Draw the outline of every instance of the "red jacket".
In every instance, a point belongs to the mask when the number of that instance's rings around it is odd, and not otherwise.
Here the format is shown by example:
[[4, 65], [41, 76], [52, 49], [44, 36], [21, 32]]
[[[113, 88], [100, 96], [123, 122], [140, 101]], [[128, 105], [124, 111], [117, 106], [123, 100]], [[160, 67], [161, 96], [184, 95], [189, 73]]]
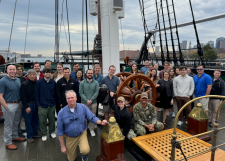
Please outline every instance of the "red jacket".
[[[44, 78], [44, 74], [40, 71], [39, 80], [43, 78]], [[30, 78], [26, 77], [26, 81], [27, 80]], [[37, 78], [36, 79], [37, 81]]]

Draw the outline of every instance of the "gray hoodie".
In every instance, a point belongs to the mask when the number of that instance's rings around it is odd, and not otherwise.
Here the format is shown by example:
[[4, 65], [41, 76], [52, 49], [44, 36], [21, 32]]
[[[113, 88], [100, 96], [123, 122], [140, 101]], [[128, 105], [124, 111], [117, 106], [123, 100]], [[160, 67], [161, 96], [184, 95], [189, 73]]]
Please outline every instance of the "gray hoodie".
[[185, 97], [190, 96], [192, 95], [194, 91], [194, 87], [195, 87], [193, 78], [189, 76], [188, 77], [187, 73], [185, 77], [183, 77], [180, 75], [175, 78], [174, 77], [173, 84], [174, 96]]

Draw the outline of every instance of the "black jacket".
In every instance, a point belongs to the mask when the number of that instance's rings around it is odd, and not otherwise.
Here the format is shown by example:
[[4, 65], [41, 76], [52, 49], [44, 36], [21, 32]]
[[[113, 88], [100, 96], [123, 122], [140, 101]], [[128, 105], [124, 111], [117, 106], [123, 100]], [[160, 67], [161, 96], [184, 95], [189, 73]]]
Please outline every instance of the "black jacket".
[[[225, 85], [224, 81], [220, 78], [214, 81], [213, 79], [213, 81], [212, 88], [210, 94], [211, 95], [221, 95], [225, 96]], [[219, 99], [217, 98], [209, 98], [212, 99]]]
[[166, 88], [167, 96], [169, 97], [173, 97], [173, 82], [170, 80], [169, 79], [165, 87], [164, 86], [166, 82], [164, 79], [160, 79], [158, 82], [158, 84], [159, 84], [161, 85], [157, 88], [157, 92], [160, 93], [161, 92], [163, 87]]
[[123, 129], [123, 135], [126, 137], [129, 132], [131, 128], [132, 122], [132, 116], [131, 114], [126, 107], [126, 106], [122, 109], [124, 110], [120, 110], [120, 107], [119, 106], [114, 104], [113, 99], [114, 98], [110, 96], [109, 100], [109, 104], [111, 108], [115, 111], [115, 117], [116, 121], [121, 129], [122, 127]]
[[67, 105], [67, 103], [65, 93], [68, 90], [73, 90], [77, 95], [78, 93], [78, 88], [79, 90], [78, 84], [75, 79], [71, 78], [70, 78], [68, 82], [67, 81], [63, 76], [62, 78], [58, 80], [56, 86], [57, 98], [57, 102], [60, 106], [62, 103], [63, 107]]
[[29, 107], [28, 104], [29, 102], [33, 102], [34, 104], [34, 93], [36, 82], [36, 81], [34, 82], [30, 80], [26, 80], [28, 81], [23, 82], [20, 89], [21, 96], [21, 100], [23, 105], [23, 108], [27, 108]]

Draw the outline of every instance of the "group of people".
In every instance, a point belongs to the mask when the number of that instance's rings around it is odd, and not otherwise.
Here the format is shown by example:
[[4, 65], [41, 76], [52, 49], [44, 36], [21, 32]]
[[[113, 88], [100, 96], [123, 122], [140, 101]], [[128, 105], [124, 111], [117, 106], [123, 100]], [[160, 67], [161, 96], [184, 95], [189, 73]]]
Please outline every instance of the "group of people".
[[[204, 68], [201, 64], [196, 68], [197, 73], [195, 76], [192, 72], [191, 69], [184, 66], [174, 68], [169, 62], [164, 62], [164, 69], [160, 71], [158, 69], [158, 64], [150, 65], [147, 59], [144, 64], [146, 65], [139, 70], [149, 77], [153, 82], [157, 90], [157, 98], [159, 102], [156, 103], [155, 108], [156, 113], [163, 107], [163, 123], [165, 127], [167, 126], [166, 121], [167, 116], [172, 112], [172, 117], [176, 116], [174, 109], [175, 108], [181, 109], [181, 107], [193, 98], [209, 95], [221, 95], [225, 96], [224, 82], [221, 77], [221, 71], [216, 69], [214, 72], [214, 77], [213, 78], [204, 72]], [[195, 101], [195, 107], [197, 103], [201, 103], [203, 107], [208, 115], [209, 126], [212, 127], [214, 121], [216, 117], [216, 113], [221, 102], [221, 99], [217, 98], [203, 98]], [[130, 60], [129, 67], [124, 70], [133, 73], [137, 70], [137, 64], [131, 62]], [[186, 118], [187, 118], [193, 107], [192, 108], [191, 104], [185, 108]], [[184, 121], [183, 111], [179, 116], [179, 120], [177, 124], [180, 126]], [[147, 92], [150, 88], [148, 84], [145, 84], [146, 90]], [[152, 98], [151, 92], [149, 92], [149, 98]], [[186, 120], [186, 124], [188, 123]]]
[[[121, 81], [115, 74], [116, 70], [115, 66], [111, 65], [108, 70], [108, 75], [104, 77], [101, 73], [101, 68], [98, 64], [85, 72], [85, 77], [77, 62], [73, 66], [73, 72], [67, 67], [63, 67], [63, 63], [58, 63], [56, 67], [57, 71], [53, 74], [51, 68], [53, 62], [46, 60], [44, 70], [40, 72], [41, 66], [37, 61], [33, 65], [33, 69], [28, 70], [25, 78], [22, 74], [24, 69], [21, 64], [11, 65], [7, 66], [7, 75], [0, 80], [0, 103], [5, 118], [4, 127], [4, 139], [6, 148], [14, 150], [18, 148], [11, 142], [16, 141], [26, 141], [30, 143], [34, 142], [34, 138], [42, 138], [42, 141], [46, 141], [48, 133], [52, 138], [56, 138], [55, 127], [55, 116], [57, 113], [57, 133], [60, 143], [62, 153], [67, 154], [69, 161], [73, 161], [77, 158], [76, 149], [78, 145], [84, 161], [88, 161], [88, 154], [90, 150], [87, 138], [87, 127], [92, 137], [96, 136], [95, 132], [96, 124], [106, 125], [110, 116], [115, 116], [116, 120], [120, 127], [124, 137], [131, 139], [139, 135], [162, 130], [167, 126], [166, 119], [168, 111], [171, 110], [174, 117], [173, 106], [176, 102], [178, 110], [193, 97], [198, 97], [211, 94], [224, 95], [224, 83], [220, 77], [221, 71], [215, 70], [213, 80], [209, 75], [205, 74], [203, 66], [198, 66], [197, 69], [198, 74], [193, 77], [193, 73], [188, 73], [188, 69], [182, 65], [176, 70], [167, 62], [164, 63], [164, 70], [158, 72], [158, 64], [150, 65], [148, 61], [145, 61], [145, 66], [139, 70], [151, 79], [156, 87], [159, 94], [159, 102], [154, 106], [147, 100], [152, 97], [151, 92], [145, 92], [151, 88], [146, 82], [144, 90], [140, 96], [140, 102], [134, 105], [132, 114], [127, 110], [125, 98], [121, 96], [117, 98], [117, 102], [115, 102], [115, 94]], [[215, 119], [215, 113], [221, 100], [216, 99], [203, 99], [199, 100], [209, 115], [209, 126], [212, 126], [213, 119]], [[102, 121], [96, 117], [98, 109], [98, 98], [100, 89], [103, 85], [107, 86], [109, 98], [108, 103], [103, 104], [104, 120]], [[22, 114], [25, 120], [27, 137], [21, 134], [21, 126], [20, 126]], [[133, 73], [137, 72], [137, 64], [130, 62], [127, 71]], [[164, 109], [162, 122], [157, 121], [157, 113], [161, 107]], [[191, 106], [186, 106], [186, 119], [191, 110]], [[183, 116], [180, 114], [178, 125], [183, 124]], [[130, 86], [136, 84], [132, 80]], [[66, 145], [64, 142], [64, 137], [66, 137]]]

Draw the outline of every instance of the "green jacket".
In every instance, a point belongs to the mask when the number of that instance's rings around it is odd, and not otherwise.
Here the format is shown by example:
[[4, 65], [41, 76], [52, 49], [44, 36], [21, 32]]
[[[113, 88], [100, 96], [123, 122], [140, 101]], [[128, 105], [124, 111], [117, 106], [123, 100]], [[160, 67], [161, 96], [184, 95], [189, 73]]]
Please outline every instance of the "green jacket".
[[81, 103], [86, 104], [88, 100], [91, 100], [92, 102], [92, 104], [97, 103], [97, 99], [99, 92], [99, 85], [97, 81], [93, 80], [90, 82], [86, 81], [88, 80], [85, 80], [81, 81], [79, 88], [79, 92], [81, 99]]
[[124, 71], [125, 72], [130, 72], [131, 68], [130, 67], [126, 67]]
[[134, 105], [133, 114], [134, 123], [140, 124], [140, 125], [144, 126], [144, 125], [149, 123], [150, 122], [155, 125], [157, 121], [157, 117], [156, 113], [155, 108], [152, 104], [148, 103], [147, 104], [147, 105], [144, 109], [142, 106], [140, 102]]

